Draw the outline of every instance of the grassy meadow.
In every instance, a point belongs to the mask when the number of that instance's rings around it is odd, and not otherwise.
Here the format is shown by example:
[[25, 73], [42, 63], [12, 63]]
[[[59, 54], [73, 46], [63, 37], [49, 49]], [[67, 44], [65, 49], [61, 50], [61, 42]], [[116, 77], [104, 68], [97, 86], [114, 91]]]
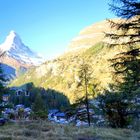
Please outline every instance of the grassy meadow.
[[66, 125], [56, 124], [45, 121], [35, 121], [31, 122], [20, 122], [7, 124], [3, 126], [0, 126], [0, 140], [139, 140], [140, 138], [140, 132], [136, 132], [132, 130], [126, 129], [115, 129], [109, 128], [85, 127], [77, 127], [70, 125]]

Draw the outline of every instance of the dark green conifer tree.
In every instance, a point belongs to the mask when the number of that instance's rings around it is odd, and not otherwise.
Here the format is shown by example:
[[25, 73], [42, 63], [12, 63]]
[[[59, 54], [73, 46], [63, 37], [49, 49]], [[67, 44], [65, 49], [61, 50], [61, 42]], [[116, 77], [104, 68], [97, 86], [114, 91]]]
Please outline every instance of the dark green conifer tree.
[[112, 47], [114, 47], [119, 46], [125, 48], [125, 51], [117, 55], [111, 60], [110, 61], [112, 62], [112, 66], [114, 69], [114, 77], [116, 84], [111, 86], [110, 90], [105, 91], [106, 94], [100, 96], [101, 105], [109, 121], [111, 126], [116, 127], [124, 127], [128, 125], [132, 121], [134, 117], [138, 117], [138, 115], [140, 111], [139, 107], [136, 102], [138, 96], [140, 96], [140, 44], [139, 46], [140, 40], [140, 1], [138, 0], [111, 0], [114, 2], [109, 6], [111, 6], [111, 10], [116, 13], [117, 16], [124, 18], [125, 19], [122, 19], [118, 22], [110, 21], [111, 25], [116, 31], [116, 32], [111, 33], [107, 33], [106, 36], [107, 37], [111, 38], [111, 43], [107, 46]]

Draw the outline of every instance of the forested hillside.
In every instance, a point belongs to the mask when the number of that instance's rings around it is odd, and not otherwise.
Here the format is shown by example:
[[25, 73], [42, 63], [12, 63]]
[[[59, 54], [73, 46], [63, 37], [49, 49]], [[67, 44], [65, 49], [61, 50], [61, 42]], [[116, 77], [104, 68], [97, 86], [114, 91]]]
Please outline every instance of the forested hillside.
[[74, 102], [77, 97], [75, 96], [77, 96], [81, 97], [82, 93], [78, 93], [77, 88], [77, 86], [80, 81], [78, 74], [79, 67], [83, 60], [87, 62], [90, 66], [90, 68], [92, 72], [92, 77], [93, 77], [92, 81], [93, 85], [97, 85], [96, 90], [97, 92], [107, 88], [109, 83], [113, 83], [112, 79], [111, 68], [110, 66], [111, 64], [108, 60], [112, 58], [116, 54], [122, 51], [122, 49], [120, 48], [113, 49], [107, 48], [103, 43], [99, 43], [83, 51], [79, 52], [72, 52], [65, 54], [58, 58], [52, 61], [48, 61], [40, 66], [36, 68], [34, 68], [30, 70], [25, 74], [20, 77], [14, 81], [12, 83], [10, 86], [18, 86], [22, 85], [26, 83], [32, 82], [38, 87], [50, 88], [62, 92], [69, 98], [71, 102]]

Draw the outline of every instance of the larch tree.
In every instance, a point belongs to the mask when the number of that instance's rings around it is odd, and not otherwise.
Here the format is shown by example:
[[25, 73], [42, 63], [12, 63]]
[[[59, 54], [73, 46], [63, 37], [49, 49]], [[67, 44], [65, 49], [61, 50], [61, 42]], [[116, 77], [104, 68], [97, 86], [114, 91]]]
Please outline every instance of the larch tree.
[[[79, 81], [77, 88], [78, 87], [80, 91], [80, 93], [83, 93], [83, 96], [79, 99], [76, 101], [80, 103], [78, 104], [84, 104], [86, 107], [86, 115], [88, 123], [89, 127], [91, 123], [90, 115], [91, 117], [90, 109], [90, 105], [89, 101], [92, 95], [92, 99], [94, 95], [92, 94], [94, 94], [93, 91], [93, 86], [91, 82], [92, 77], [91, 76], [92, 74], [91, 67], [87, 62], [86, 64], [85, 60], [82, 60], [82, 62], [79, 68], [78, 74], [79, 78], [80, 83]], [[85, 114], [83, 111], [83, 115]]]

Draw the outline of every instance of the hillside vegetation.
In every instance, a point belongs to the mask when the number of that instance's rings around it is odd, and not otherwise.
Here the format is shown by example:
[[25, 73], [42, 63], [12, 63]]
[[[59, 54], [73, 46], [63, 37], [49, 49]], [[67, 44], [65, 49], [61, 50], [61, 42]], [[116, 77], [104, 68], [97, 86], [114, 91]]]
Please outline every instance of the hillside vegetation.
[[77, 52], [77, 51], [73, 52], [69, 52], [54, 60], [50, 61], [48, 61], [40, 66], [32, 69], [30, 70], [25, 74], [19, 77], [19, 78], [12, 82], [10, 86], [18, 86], [22, 85], [26, 83], [32, 82], [34, 83], [36, 87], [44, 87], [45, 89], [50, 88], [62, 92], [69, 98], [71, 102], [74, 102], [77, 97], [82, 95], [82, 93], [79, 94], [77, 91], [77, 85], [80, 79], [79, 80], [78, 74], [79, 66], [81, 63], [83, 59], [90, 65], [92, 73], [92, 83], [96, 85], [97, 85], [96, 90], [97, 91], [101, 91], [109, 86], [107, 85], [112, 82], [112, 77], [110, 63], [108, 60], [111, 58], [116, 54], [122, 51], [122, 49], [118, 47], [119, 48], [109, 48], [103, 45], [103, 43], [99, 43], [85, 50]]
[[[120, 46], [112, 48], [107, 47], [104, 42], [106, 42], [111, 41], [103, 37], [105, 36], [104, 32], [110, 32], [111, 28], [109, 23], [107, 22], [109, 21], [103, 21], [98, 23], [97, 23], [90, 26], [82, 30], [77, 37], [73, 39], [68, 47], [68, 51], [56, 59], [55, 59], [51, 61], [47, 61], [43, 64], [35, 68], [30, 69], [27, 73], [19, 77], [15, 80], [12, 82], [10, 86], [18, 86], [31, 82], [33, 82], [36, 87], [44, 87], [45, 89], [49, 88], [62, 92], [69, 98], [71, 103], [75, 102], [76, 99], [82, 96], [82, 92], [79, 93], [78, 89], [77, 91], [77, 86], [80, 81], [79, 77], [78, 76], [79, 67], [83, 61], [84, 60], [90, 66], [89, 70], [90, 68], [92, 75], [91, 74], [92, 81], [91, 79], [91, 84], [96, 86], [96, 90], [95, 88], [96, 93], [101, 92], [105, 89], [107, 89], [109, 84], [113, 82], [112, 73], [111, 63], [107, 60], [111, 59], [117, 54], [124, 51], [126, 48]], [[120, 22], [120, 20], [116, 19], [113, 20], [116, 22]]]

